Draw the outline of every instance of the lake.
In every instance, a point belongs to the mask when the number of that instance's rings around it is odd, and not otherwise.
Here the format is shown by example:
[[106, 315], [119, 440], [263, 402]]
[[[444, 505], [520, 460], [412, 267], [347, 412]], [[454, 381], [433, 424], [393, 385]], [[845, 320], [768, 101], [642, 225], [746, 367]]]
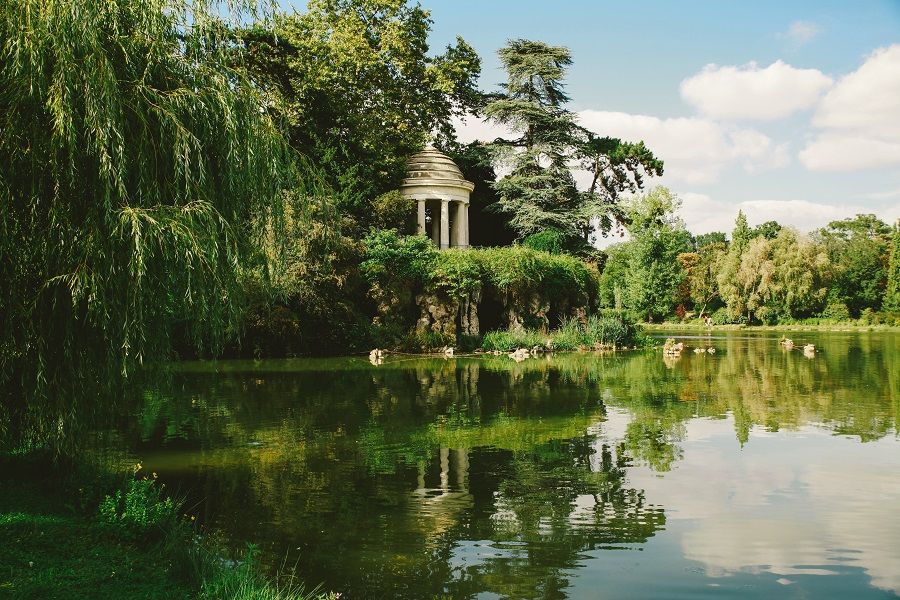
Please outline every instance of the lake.
[[393, 355], [376, 367], [366, 357], [179, 363], [162, 383], [143, 391], [130, 414], [105, 438], [186, 498], [189, 512], [235, 547], [256, 543], [269, 570], [293, 568], [304, 581], [342, 592], [346, 598], [673, 598], [707, 596], [731, 598], [894, 598], [900, 589], [900, 335], [887, 333], [788, 334], [799, 344], [814, 342], [819, 352], [812, 358], [779, 347], [777, 334], [733, 333], [684, 339], [687, 348], [680, 358], [664, 358], [659, 350], [603, 354], [560, 354], [515, 362], [507, 356], [445, 359]]

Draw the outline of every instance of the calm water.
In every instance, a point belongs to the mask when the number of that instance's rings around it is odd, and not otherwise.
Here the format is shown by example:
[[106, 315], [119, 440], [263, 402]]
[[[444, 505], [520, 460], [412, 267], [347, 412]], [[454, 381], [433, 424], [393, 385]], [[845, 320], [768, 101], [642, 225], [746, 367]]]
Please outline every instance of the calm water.
[[[779, 348], [776, 335], [740, 335], [684, 340], [689, 347], [679, 360], [664, 360], [658, 351], [606, 355], [562, 355], [516, 363], [505, 357], [449, 360], [394, 358], [377, 367], [360, 358], [181, 364], [166, 384], [145, 393], [134, 413], [115, 433], [119, 444], [189, 498], [199, 519], [239, 547], [248, 540], [259, 544], [271, 567], [296, 564], [300, 577], [353, 598], [673, 598], [686, 597], [891, 598], [900, 593], [900, 334], [793, 334], [795, 341], [816, 343], [821, 352], [812, 359]], [[696, 345], [715, 347], [716, 354], [693, 354]]]

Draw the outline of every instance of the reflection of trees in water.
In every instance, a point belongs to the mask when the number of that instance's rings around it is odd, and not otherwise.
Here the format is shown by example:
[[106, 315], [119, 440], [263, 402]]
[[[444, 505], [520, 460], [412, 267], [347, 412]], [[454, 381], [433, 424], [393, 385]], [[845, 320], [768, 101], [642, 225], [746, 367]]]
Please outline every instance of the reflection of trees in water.
[[[681, 459], [685, 424], [692, 418], [734, 416], [737, 439], [744, 444], [753, 425], [775, 429], [822, 421], [837, 432], [877, 439], [896, 426], [900, 393], [900, 355], [897, 341], [887, 336], [875, 342], [831, 344], [813, 360], [779, 350], [775, 341], [726, 340], [716, 355], [686, 355], [669, 369], [655, 352], [609, 355], [562, 355], [517, 363], [501, 358], [412, 361], [374, 368], [344, 361], [301, 362], [293, 370], [264, 362], [217, 372], [174, 373], [169, 383], [139, 398], [138, 419], [120, 424], [132, 452], [169, 479], [190, 486], [210, 521], [228, 530], [235, 540], [270, 541], [269, 554], [276, 562], [299, 551], [301, 572], [349, 591], [381, 590], [388, 595], [430, 595], [448, 591], [462, 597], [486, 590], [514, 597], [555, 596], [566, 586], [566, 573], [588, 549], [645, 542], [665, 522], [662, 508], [650, 506], [640, 490], [628, 488], [627, 471], [634, 461], [665, 472]], [[605, 404], [627, 410], [632, 415], [621, 439], [600, 448], [587, 432], [603, 418]], [[466, 560], [460, 542], [480, 539], [494, 542]]]
[[627, 487], [626, 478], [627, 459], [621, 446], [614, 449], [604, 444], [595, 460], [594, 436], [584, 435], [568, 440], [556, 440], [512, 455], [497, 485], [492, 515], [484, 521], [475, 539], [489, 539], [502, 549], [504, 543], [517, 543], [523, 546], [510, 546], [498, 556], [488, 556], [467, 568], [453, 585], [459, 591], [490, 591], [508, 597], [522, 598], [559, 597], [567, 584], [566, 571], [574, 569], [586, 551], [646, 542], [665, 522], [664, 509], [651, 506], [646, 502], [642, 491]]

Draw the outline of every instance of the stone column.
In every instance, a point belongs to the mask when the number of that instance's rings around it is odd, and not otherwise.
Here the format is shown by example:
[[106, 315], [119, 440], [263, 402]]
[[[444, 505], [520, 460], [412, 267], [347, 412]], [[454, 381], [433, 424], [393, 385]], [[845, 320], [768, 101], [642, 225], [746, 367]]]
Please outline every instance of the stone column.
[[441, 217], [441, 211], [437, 210], [433, 207], [432, 210], [432, 219], [431, 238], [435, 246], [440, 247], [440, 243]]
[[440, 222], [440, 249], [445, 249], [449, 248], [449, 203], [448, 199], [441, 199]]
[[454, 200], [451, 205], [453, 214], [453, 220], [451, 221], [450, 242], [451, 247], [457, 247], [461, 246], [461, 232], [460, 209], [460, 204]]
[[426, 222], [425, 199], [417, 199], [417, 233], [420, 235], [426, 235]]
[[469, 217], [469, 203], [463, 203], [461, 207], [462, 223], [462, 245], [468, 249], [470, 242]]

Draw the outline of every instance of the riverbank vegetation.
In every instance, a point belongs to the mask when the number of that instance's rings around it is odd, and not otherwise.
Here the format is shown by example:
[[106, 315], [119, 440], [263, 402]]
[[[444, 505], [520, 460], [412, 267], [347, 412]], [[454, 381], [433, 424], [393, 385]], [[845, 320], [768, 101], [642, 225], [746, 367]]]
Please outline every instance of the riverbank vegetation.
[[0, 586], [0, 598], [80, 598], [89, 590], [91, 599], [154, 598], [217, 600], [224, 598], [246, 600], [329, 600], [337, 596], [303, 588], [289, 573], [272, 578], [263, 578], [257, 566], [257, 549], [251, 545], [236, 554], [216, 543], [214, 537], [204, 536], [185, 505], [171, 497], [153, 473], [143, 473], [139, 465], [125, 478], [105, 469], [78, 465], [63, 465], [51, 455], [0, 455], [0, 483], [5, 491], [0, 498]]
[[[570, 50], [532, 40], [512, 40], [498, 52], [508, 80], [500, 93], [485, 93], [477, 87], [482, 60], [462, 38], [434, 53], [427, 44], [432, 20], [427, 10], [403, 0], [310, 0], [304, 13], [278, 13], [253, 0], [194, 2], [187, 0], [21, 0], [0, 7], [0, 282], [0, 451], [75, 457], [97, 411], [120, 398], [126, 380], [175, 358], [226, 356], [274, 357], [366, 351], [376, 345], [416, 350], [448, 345], [505, 349], [548, 335], [557, 350], [638, 343], [633, 321], [708, 314], [719, 323], [783, 323], [809, 318], [894, 323], [900, 310], [900, 233], [870, 215], [835, 222], [810, 236], [770, 223], [751, 230], [742, 214], [729, 241], [724, 234], [690, 235], [677, 217], [678, 198], [661, 187], [640, 196], [646, 178], [663, 174], [663, 163], [641, 142], [602, 137], [579, 126], [564, 90]], [[453, 158], [476, 187], [471, 200], [472, 242], [483, 248], [438, 252], [425, 237], [411, 235], [413, 206], [396, 191], [405, 174], [405, 159], [430, 141]], [[514, 139], [464, 145], [455, 138], [454, 121], [471, 114], [512, 129]], [[83, 531], [106, 551], [144, 552], [95, 532], [95, 521], [53, 513], [65, 531]], [[15, 545], [44, 518], [37, 514], [8, 522]], [[601, 253], [593, 243], [616, 227], [626, 227], [630, 239]], [[576, 170], [590, 173], [587, 189], [576, 186]], [[173, 509], [163, 496], [151, 511]], [[242, 591], [219, 591], [219, 596], [241, 597]]]
[[630, 240], [608, 247], [600, 285], [600, 305], [623, 309], [648, 322], [699, 323], [706, 325], [764, 325], [849, 326], [868, 327], [900, 325], [900, 298], [897, 294], [900, 264], [900, 224], [891, 227], [873, 215], [861, 215], [833, 222], [809, 235], [771, 221], [752, 229], [741, 211], [729, 238], [722, 231], [693, 236], [678, 217], [679, 199], [663, 188], [657, 188], [631, 202]]

